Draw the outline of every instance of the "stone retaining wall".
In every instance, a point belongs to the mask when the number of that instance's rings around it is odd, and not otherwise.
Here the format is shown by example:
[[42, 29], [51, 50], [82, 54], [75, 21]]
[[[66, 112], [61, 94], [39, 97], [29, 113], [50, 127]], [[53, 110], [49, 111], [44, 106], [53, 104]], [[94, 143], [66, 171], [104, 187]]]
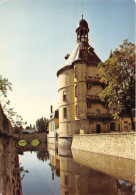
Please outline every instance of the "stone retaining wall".
[[4, 114], [1, 104], [0, 105], [0, 134], [2, 134], [8, 136], [13, 136], [14, 132], [11, 124], [9, 120], [5, 114]]
[[78, 135], [74, 135], [73, 138], [72, 145], [72, 149], [82, 150], [84, 151], [88, 151], [96, 153], [100, 153], [102, 154], [115, 156], [125, 158], [131, 159], [135, 159], [135, 133], [113, 133], [109, 134], [104, 134]]

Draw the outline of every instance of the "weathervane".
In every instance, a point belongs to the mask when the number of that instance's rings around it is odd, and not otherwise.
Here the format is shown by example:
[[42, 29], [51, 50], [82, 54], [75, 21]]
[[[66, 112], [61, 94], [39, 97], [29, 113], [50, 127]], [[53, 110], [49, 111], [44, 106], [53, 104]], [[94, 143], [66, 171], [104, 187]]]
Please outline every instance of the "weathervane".
[[83, 14], [84, 8], [84, 4], [83, 0], [82, 0], [81, 4], [82, 8], [82, 18], [83, 20], [83, 16], [84, 12]]

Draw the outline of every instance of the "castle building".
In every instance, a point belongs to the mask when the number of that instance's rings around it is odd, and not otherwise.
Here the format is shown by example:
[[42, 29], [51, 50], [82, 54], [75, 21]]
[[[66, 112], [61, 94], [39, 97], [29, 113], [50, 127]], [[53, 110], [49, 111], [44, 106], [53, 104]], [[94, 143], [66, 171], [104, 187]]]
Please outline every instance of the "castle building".
[[57, 73], [59, 83], [59, 87], [58, 91], [59, 95], [59, 123], [60, 139], [66, 137], [64, 138], [72, 137], [73, 134], [85, 134], [107, 132], [109, 131], [109, 122], [112, 116], [109, 113], [109, 111], [105, 106], [104, 102], [102, 102], [99, 96], [104, 87], [104, 82], [102, 84], [100, 80], [102, 76], [99, 70], [98, 65], [101, 61], [95, 52], [93, 47], [89, 45], [89, 41], [88, 37], [89, 29], [87, 21], [83, 18], [82, 14], [82, 18], [79, 22], [76, 29], [77, 38], [77, 42], [76, 46], [73, 51], [69, 56], [69, 54], [65, 57], [66, 61], [63, 68], [59, 69]]
[[48, 129], [49, 133], [48, 134], [48, 139], [47, 137], [48, 141], [48, 148], [56, 149], [55, 148], [55, 146], [57, 146], [59, 134], [59, 116], [58, 109], [54, 111], [53, 110], [53, 106], [51, 106], [50, 112], [50, 116]]

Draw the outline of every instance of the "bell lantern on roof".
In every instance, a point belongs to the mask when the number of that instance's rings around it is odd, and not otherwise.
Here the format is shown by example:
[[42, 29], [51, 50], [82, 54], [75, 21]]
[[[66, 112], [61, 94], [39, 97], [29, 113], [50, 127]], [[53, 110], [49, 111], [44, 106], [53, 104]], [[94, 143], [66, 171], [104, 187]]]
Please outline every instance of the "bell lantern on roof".
[[87, 21], [83, 19], [83, 15], [82, 14], [82, 18], [77, 25], [76, 34], [77, 32], [77, 43], [80, 42], [88, 42], [88, 34], [89, 30]]

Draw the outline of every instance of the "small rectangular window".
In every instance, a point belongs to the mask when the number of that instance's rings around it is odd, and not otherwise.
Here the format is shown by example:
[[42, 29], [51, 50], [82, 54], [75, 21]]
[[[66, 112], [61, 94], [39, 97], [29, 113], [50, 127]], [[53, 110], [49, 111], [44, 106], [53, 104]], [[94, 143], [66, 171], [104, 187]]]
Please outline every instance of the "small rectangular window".
[[75, 97], [79, 96], [78, 95], [78, 86], [75, 86]]
[[88, 101], [87, 104], [87, 108], [90, 108], [91, 106], [91, 102]]
[[67, 108], [63, 108], [63, 117], [66, 118], [67, 118]]
[[99, 114], [100, 114], [100, 109], [96, 109], [96, 113]]
[[65, 175], [65, 185], [68, 185], [68, 175]]
[[77, 67], [75, 67], [75, 78], [77, 78]]
[[128, 121], [124, 121], [124, 124], [128, 124]]
[[90, 90], [92, 85], [93, 84], [88, 83], [86, 84], [87, 90]]
[[63, 91], [63, 101], [66, 101], [67, 99], [66, 95], [66, 91]]
[[128, 131], [128, 125], [125, 125], [124, 128], [124, 130]]
[[75, 105], [75, 114], [77, 118], [78, 116], [78, 105]]
[[52, 122], [50, 125], [50, 130], [52, 133]]
[[115, 131], [115, 122], [111, 122], [110, 125], [110, 131]]

